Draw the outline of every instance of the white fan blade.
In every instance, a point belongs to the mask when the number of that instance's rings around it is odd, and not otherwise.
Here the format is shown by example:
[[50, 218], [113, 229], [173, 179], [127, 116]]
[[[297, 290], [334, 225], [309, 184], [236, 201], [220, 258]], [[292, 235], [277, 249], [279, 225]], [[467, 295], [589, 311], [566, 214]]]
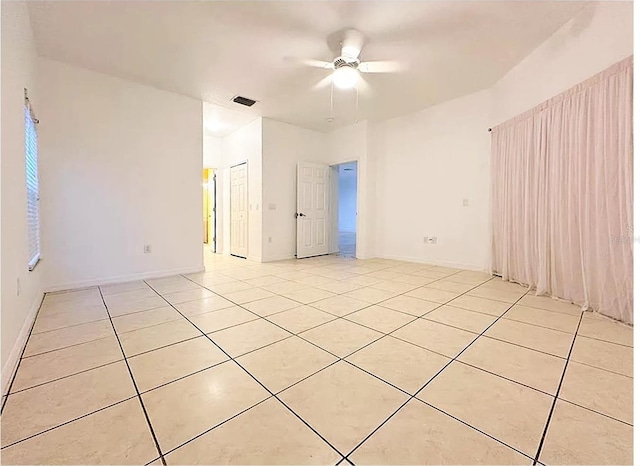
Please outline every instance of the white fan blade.
[[366, 62], [361, 62], [358, 68], [361, 72], [366, 73], [385, 73], [398, 72], [403, 70], [405, 68], [400, 63], [393, 61], [368, 61]]
[[297, 58], [287, 57], [285, 60], [294, 62], [301, 65], [318, 68], [329, 69], [333, 69], [333, 63], [320, 60], [310, 59], [301, 59]]
[[357, 85], [357, 90], [360, 96], [367, 97], [371, 96], [372, 92], [372, 88], [362, 75], [360, 75], [359, 78]]
[[332, 81], [332, 75], [330, 74], [321, 80], [316, 84], [312, 87], [312, 90], [318, 90], [326, 87], [330, 85]]

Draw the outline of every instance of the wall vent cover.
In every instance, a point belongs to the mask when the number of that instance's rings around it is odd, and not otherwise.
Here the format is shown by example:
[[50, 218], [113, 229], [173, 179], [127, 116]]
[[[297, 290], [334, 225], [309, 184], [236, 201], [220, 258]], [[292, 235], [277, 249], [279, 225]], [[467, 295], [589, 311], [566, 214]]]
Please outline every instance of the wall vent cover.
[[252, 99], [237, 95], [236, 96], [232, 98], [232, 101], [239, 104], [249, 107], [253, 106], [257, 101]]

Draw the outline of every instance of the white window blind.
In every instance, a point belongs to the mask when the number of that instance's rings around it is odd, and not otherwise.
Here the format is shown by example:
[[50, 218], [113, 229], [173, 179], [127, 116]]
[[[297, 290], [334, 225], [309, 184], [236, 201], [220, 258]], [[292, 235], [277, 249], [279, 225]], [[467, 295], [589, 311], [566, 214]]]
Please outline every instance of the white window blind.
[[38, 154], [38, 143], [36, 125], [36, 121], [32, 114], [28, 99], [25, 99], [24, 118], [25, 116], [25, 151], [26, 173], [27, 201], [27, 223], [28, 245], [29, 260], [28, 264], [29, 270], [33, 270], [40, 259], [41, 252], [40, 248], [39, 193]]

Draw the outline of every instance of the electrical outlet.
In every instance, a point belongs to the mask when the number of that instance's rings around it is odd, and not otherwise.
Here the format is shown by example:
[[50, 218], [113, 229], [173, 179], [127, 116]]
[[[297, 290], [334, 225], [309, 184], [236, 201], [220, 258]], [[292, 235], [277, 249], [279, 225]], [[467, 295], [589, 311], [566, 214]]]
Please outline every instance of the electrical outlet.
[[268, 242], [271, 243], [272, 243], [272, 237], [268, 237]]
[[151, 253], [151, 245], [144, 245], [143, 253], [144, 252], [146, 254]]
[[469, 202], [467, 198], [464, 198], [462, 204], [465, 208], [466, 207], [469, 205]]

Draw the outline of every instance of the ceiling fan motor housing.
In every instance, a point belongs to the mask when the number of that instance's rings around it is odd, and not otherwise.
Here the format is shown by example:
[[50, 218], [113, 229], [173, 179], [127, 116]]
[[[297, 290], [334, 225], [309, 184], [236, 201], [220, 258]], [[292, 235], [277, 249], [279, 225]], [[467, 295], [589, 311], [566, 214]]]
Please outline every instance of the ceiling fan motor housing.
[[349, 57], [341, 56], [334, 59], [333, 64], [335, 70], [344, 67], [348, 67], [357, 69], [360, 63], [360, 59]]

